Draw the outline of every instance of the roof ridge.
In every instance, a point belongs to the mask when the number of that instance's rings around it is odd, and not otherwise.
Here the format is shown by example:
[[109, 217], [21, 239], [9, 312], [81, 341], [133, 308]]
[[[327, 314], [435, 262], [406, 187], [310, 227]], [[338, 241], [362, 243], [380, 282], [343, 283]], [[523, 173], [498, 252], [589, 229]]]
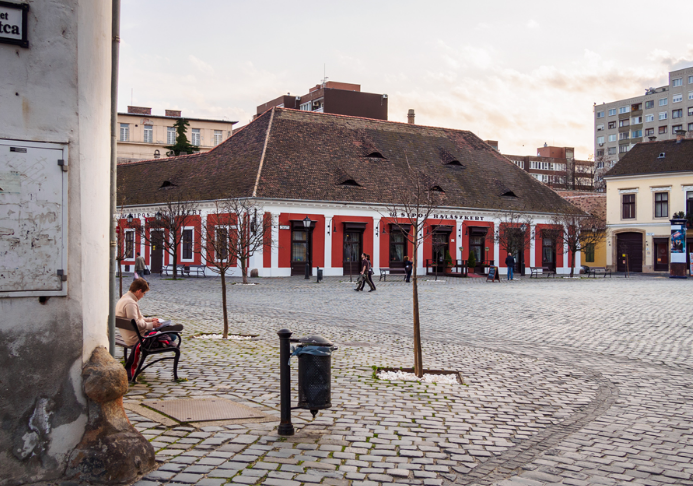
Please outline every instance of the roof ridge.
[[359, 119], [388, 124], [395, 124], [419, 128], [437, 129], [437, 130], [457, 132], [474, 133], [469, 130], [457, 129], [417, 124], [413, 124], [406, 122], [402, 122], [357, 116], [339, 114], [308, 111], [292, 108], [280, 108], [275, 106], [273, 108], [280, 111], [295, 112], [311, 116], [329, 116], [342, 118]]
[[270, 115], [270, 119], [267, 128], [266, 135], [260, 160], [256, 179], [252, 195], [252, 197], [256, 197], [259, 183], [264, 162], [267, 147], [271, 131], [274, 114], [275, 112], [273, 107]]

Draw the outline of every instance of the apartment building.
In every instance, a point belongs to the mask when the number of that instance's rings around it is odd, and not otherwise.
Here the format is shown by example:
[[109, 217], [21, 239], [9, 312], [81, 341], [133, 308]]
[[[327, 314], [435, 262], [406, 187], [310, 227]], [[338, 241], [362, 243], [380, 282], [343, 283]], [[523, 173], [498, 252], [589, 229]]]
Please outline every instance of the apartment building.
[[[532, 177], [554, 189], [565, 189], [587, 191], [594, 191], [594, 161], [574, 159], [574, 147], [557, 147], [545, 145], [537, 149], [537, 156], [527, 156], [502, 154], [517, 166], [529, 173]], [[498, 151], [498, 142], [487, 140], [486, 142]]]
[[[117, 159], [119, 164], [127, 163], [157, 158], [166, 157], [168, 151], [166, 147], [174, 144], [176, 137], [175, 122], [182, 117], [180, 110], [165, 110], [165, 115], [152, 115], [152, 109], [147, 107], [128, 106], [128, 113], [118, 113], [118, 125], [119, 129], [117, 147]], [[234, 124], [239, 122], [234, 121], [194, 118], [185, 118], [189, 123], [187, 137], [191, 144], [197, 147], [199, 152], [207, 152], [231, 136]]]
[[331, 81], [323, 81], [322, 83], [310, 88], [308, 93], [302, 96], [286, 95], [281, 96], [258, 106], [255, 117], [257, 117], [272, 107], [299, 109], [303, 111], [308, 111], [369, 118], [384, 120], [388, 120], [388, 99], [387, 94], [380, 94], [361, 92], [361, 86], [357, 84], [346, 83]]
[[596, 178], [598, 183], [602, 183], [604, 174], [637, 143], [649, 140], [664, 140], [675, 139], [677, 130], [685, 130], [689, 138], [693, 130], [693, 67], [669, 72], [669, 84], [655, 88], [647, 88], [644, 95], [594, 106], [594, 150], [596, 165]]

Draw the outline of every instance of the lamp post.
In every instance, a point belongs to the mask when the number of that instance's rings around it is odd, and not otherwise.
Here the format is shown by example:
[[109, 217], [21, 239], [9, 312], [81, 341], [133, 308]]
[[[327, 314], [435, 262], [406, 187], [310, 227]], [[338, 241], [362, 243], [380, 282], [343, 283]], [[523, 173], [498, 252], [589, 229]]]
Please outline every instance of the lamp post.
[[159, 210], [155, 215], [155, 218], [157, 222], [160, 222], [162, 218], [162, 214]]
[[524, 276], [524, 267], [525, 269], [524, 261], [525, 237], [525, 233], [527, 229], [527, 225], [523, 223], [520, 228], [522, 233], [521, 240], [521, 246], [518, 250], [518, 264], [520, 264], [520, 275]]
[[311, 266], [310, 253], [310, 243], [311, 239], [310, 230], [312, 221], [307, 215], [303, 222], [304, 227], [306, 230], [306, 254], [305, 275], [305, 279], [310, 279], [310, 270]]
[[127, 219], [128, 225], [131, 225], [133, 221], [133, 216], [132, 214], [128, 214]]

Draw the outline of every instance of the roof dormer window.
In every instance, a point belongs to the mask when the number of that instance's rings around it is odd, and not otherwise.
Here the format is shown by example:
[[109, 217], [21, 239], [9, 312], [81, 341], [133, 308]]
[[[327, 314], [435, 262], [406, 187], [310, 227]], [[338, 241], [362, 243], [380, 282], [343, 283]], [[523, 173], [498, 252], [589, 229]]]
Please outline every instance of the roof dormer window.
[[176, 187], [176, 184], [175, 184], [170, 181], [166, 180], [167, 181], [164, 181], [160, 187], [160, 189], [165, 189], [173, 187]]
[[432, 192], [438, 192], [442, 193], [446, 192], [440, 187], [441, 186], [435, 185], [430, 188], [431, 193]]
[[380, 152], [374, 151], [366, 155], [365, 157], [370, 158], [372, 158], [385, 159], [385, 158]]
[[450, 161], [445, 163], [445, 165], [450, 166], [458, 166], [463, 167], [463, 166], [460, 161], [456, 160], [452, 160]]
[[664, 159], [665, 157], [665, 152], [661, 152], [658, 157], [658, 159]]
[[354, 179], [347, 179], [343, 181], [338, 185], [344, 186], [357, 187], [361, 187], [361, 185], [357, 183]]
[[518, 198], [518, 196], [512, 191], [507, 191], [501, 194], [501, 197], [508, 198]]

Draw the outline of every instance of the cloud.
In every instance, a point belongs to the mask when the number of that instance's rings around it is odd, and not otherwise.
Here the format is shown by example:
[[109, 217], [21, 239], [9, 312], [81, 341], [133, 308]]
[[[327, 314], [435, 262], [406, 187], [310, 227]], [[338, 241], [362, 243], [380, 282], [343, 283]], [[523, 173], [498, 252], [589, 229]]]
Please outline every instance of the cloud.
[[192, 54], [188, 56], [188, 60], [202, 73], [209, 76], [214, 75], [214, 68], [210, 65], [194, 56]]
[[539, 23], [536, 21], [532, 19], [531, 19], [527, 22], [526, 27], [529, 29], [535, 29], [539, 28]]

